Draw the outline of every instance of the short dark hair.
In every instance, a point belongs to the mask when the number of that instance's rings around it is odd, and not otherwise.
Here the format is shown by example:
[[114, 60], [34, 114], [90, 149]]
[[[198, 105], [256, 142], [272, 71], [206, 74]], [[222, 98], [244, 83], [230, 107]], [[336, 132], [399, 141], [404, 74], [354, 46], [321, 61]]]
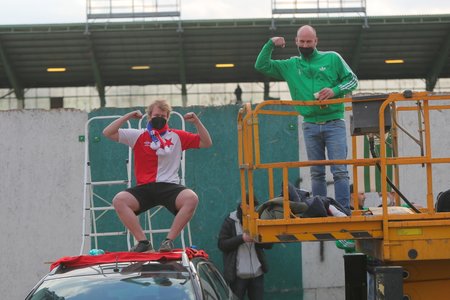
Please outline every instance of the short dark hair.
[[435, 207], [436, 205], [436, 211], [439, 212], [450, 212], [450, 189], [439, 193], [437, 197]]
[[[237, 216], [241, 223], [242, 223], [242, 210], [241, 206], [242, 202], [240, 201], [238, 201], [237, 206]], [[254, 196], [254, 206], [256, 207], [259, 203], [255, 195]], [[246, 197], [246, 204], [249, 204], [249, 195], [247, 192]]]

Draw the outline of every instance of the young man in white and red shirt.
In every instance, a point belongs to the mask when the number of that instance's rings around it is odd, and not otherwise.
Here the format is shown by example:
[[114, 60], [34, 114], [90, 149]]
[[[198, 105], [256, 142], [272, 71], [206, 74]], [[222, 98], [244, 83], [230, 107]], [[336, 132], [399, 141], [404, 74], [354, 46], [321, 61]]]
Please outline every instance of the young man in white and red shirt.
[[138, 242], [130, 251], [139, 252], [152, 251], [153, 247], [147, 239], [138, 219], [137, 215], [155, 206], [164, 205], [175, 217], [166, 239], [161, 245], [159, 251], [171, 251], [173, 247], [173, 241], [193, 216], [199, 200], [195, 192], [179, 183], [178, 171], [181, 159], [182, 151], [193, 148], [208, 148], [213, 144], [209, 133], [195, 113], [191, 112], [184, 115], [185, 121], [192, 123], [197, 128], [197, 133], [191, 133], [186, 131], [169, 128], [167, 124], [171, 110], [170, 104], [164, 100], [155, 100], [147, 109], [148, 124], [146, 129], [122, 129], [122, 125], [131, 119], [141, 119], [142, 113], [138, 110], [129, 113], [115, 120], [103, 130], [103, 134], [110, 139], [130, 146], [134, 153], [134, 167], [137, 186], [119, 192], [113, 199], [113, 205], [121, 221], [133, 235]]

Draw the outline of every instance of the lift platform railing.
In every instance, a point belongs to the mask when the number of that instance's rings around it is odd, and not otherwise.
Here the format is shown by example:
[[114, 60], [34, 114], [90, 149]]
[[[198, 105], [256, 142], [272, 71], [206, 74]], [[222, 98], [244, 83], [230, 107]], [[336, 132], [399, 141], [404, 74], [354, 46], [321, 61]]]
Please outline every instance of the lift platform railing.
[[[356, 158], [357, 149], [352, 149], [352, 158], [343, 160], [269, 162], [262, 162], [261, 157], [260, 132], [260, 115], [287, 116], [296, 116], [297, 112], [281, 110], [288, 107], [322, 105], [319, 101], [265, 101], [253, 107], [248, 103], [238, 111], [238, 157], [240, 173], [244, 228], [259, 242], [287, 242], [350, 239], [375, 239], [382, 240], [385, 248], [382, 255], [386, 258], [390, 258], [389, 243], [392, 233], [391, 228], [399, 228], [399, 224], [408, 228], [420, 221], [422, 232], [429, 230], [441, 239], [450, 239], [450, 230], [440, 227], [439, 222], [443, 224], [450, 221], [450, 213], [435, 213], [433, 202], [432, 166], [436, 164], [450, 164], [450, 157], [433, 158], [431, 144], [430, 111], [450, 109], [450, 105], [436, 102], [450, 99], [450, 95], [440, 95], [424, 92], [407, 94], [391, 93], [380, 105], [378, 113], [380, 148], [379, 156], [375, 158]], [[382, 179], [386, 179], [388, 166], [398, 167], [405, 165], [423, 165], [426, 171], [426, 206], [420, 209], [419, 213], [403, 215], [389, 213], [387, 195], [388, 188], [385, 180], [381, 181], [382, 207], [382, 214], [367, 216], [355, 209], [351, 217], [293, 218], [289, 207], [288, 190], [288, 171], [292, 168], [305, 168], [317, 165], [336, 165], [347, 164], [355, 174], [358, 168], [379, 164]], [[416, 111], [423, 116], [423, 144], [424, 152], [419, 156], [397, 156], [398, 152], [392, 157], [386, 156], [385, 108], [391, 107], [394, 120], [399, 112]], [[283, 219], [260, 219], [254, 204], [254, 188], [255, 172], [260, 170], [267, 171], [269, 200], [274, 198], [274, 170], [281, 170], [283, 186]], [[347, 106], [353, 102], [352, 98], [327, 100], [327, 104], [346, 103], [346, 111], [352, 110]], [[354, 192], [356, 197], [359, 184], [355, 175]], [[354, 136], [352, 136], [352, 148], [356, 145]], [[391, 130], [398, 130], [395, 121]], [[248, 194], [249, 204], [244, 203]], [[398, 177], [395, 182], [398, 186]], [[416, 238], [421, 239], [424, 235]]]

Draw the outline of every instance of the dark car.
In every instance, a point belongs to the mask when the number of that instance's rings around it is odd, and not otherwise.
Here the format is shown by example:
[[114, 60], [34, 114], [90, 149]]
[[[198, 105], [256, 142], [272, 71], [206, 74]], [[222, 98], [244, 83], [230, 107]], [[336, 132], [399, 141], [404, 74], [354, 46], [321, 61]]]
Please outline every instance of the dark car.
[[59, 299], [70, 300], [125, 299], [129, 300], [156, 299], [166, 300], [201, 299], [237, 299], [229, 288], [221, 274], [204, 252], [186, 248], [185, 252], [181, 250], [167, 253], [146, 253], [112, 252], [96, 256], [85, 255], [73, 257], [65, 257], [53, 264], [50, 272], [37, 284], [26, 298], [26, 300], [55, 300]]

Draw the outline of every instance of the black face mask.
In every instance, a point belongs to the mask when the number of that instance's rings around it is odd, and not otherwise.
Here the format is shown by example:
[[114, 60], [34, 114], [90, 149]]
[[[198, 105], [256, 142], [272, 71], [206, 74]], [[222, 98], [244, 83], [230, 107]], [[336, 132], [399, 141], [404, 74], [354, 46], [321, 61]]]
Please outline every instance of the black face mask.
[[299, 52], [306, 58], [307, 58], [314, 52], [314, 48], [306, 47], [298, 47]]
[[161, 117], [153, 117], [151, 120], [152, 129], [153, 128], [159, 130], [163, 128], [166, 125], [167, 121], [165, 118]]

